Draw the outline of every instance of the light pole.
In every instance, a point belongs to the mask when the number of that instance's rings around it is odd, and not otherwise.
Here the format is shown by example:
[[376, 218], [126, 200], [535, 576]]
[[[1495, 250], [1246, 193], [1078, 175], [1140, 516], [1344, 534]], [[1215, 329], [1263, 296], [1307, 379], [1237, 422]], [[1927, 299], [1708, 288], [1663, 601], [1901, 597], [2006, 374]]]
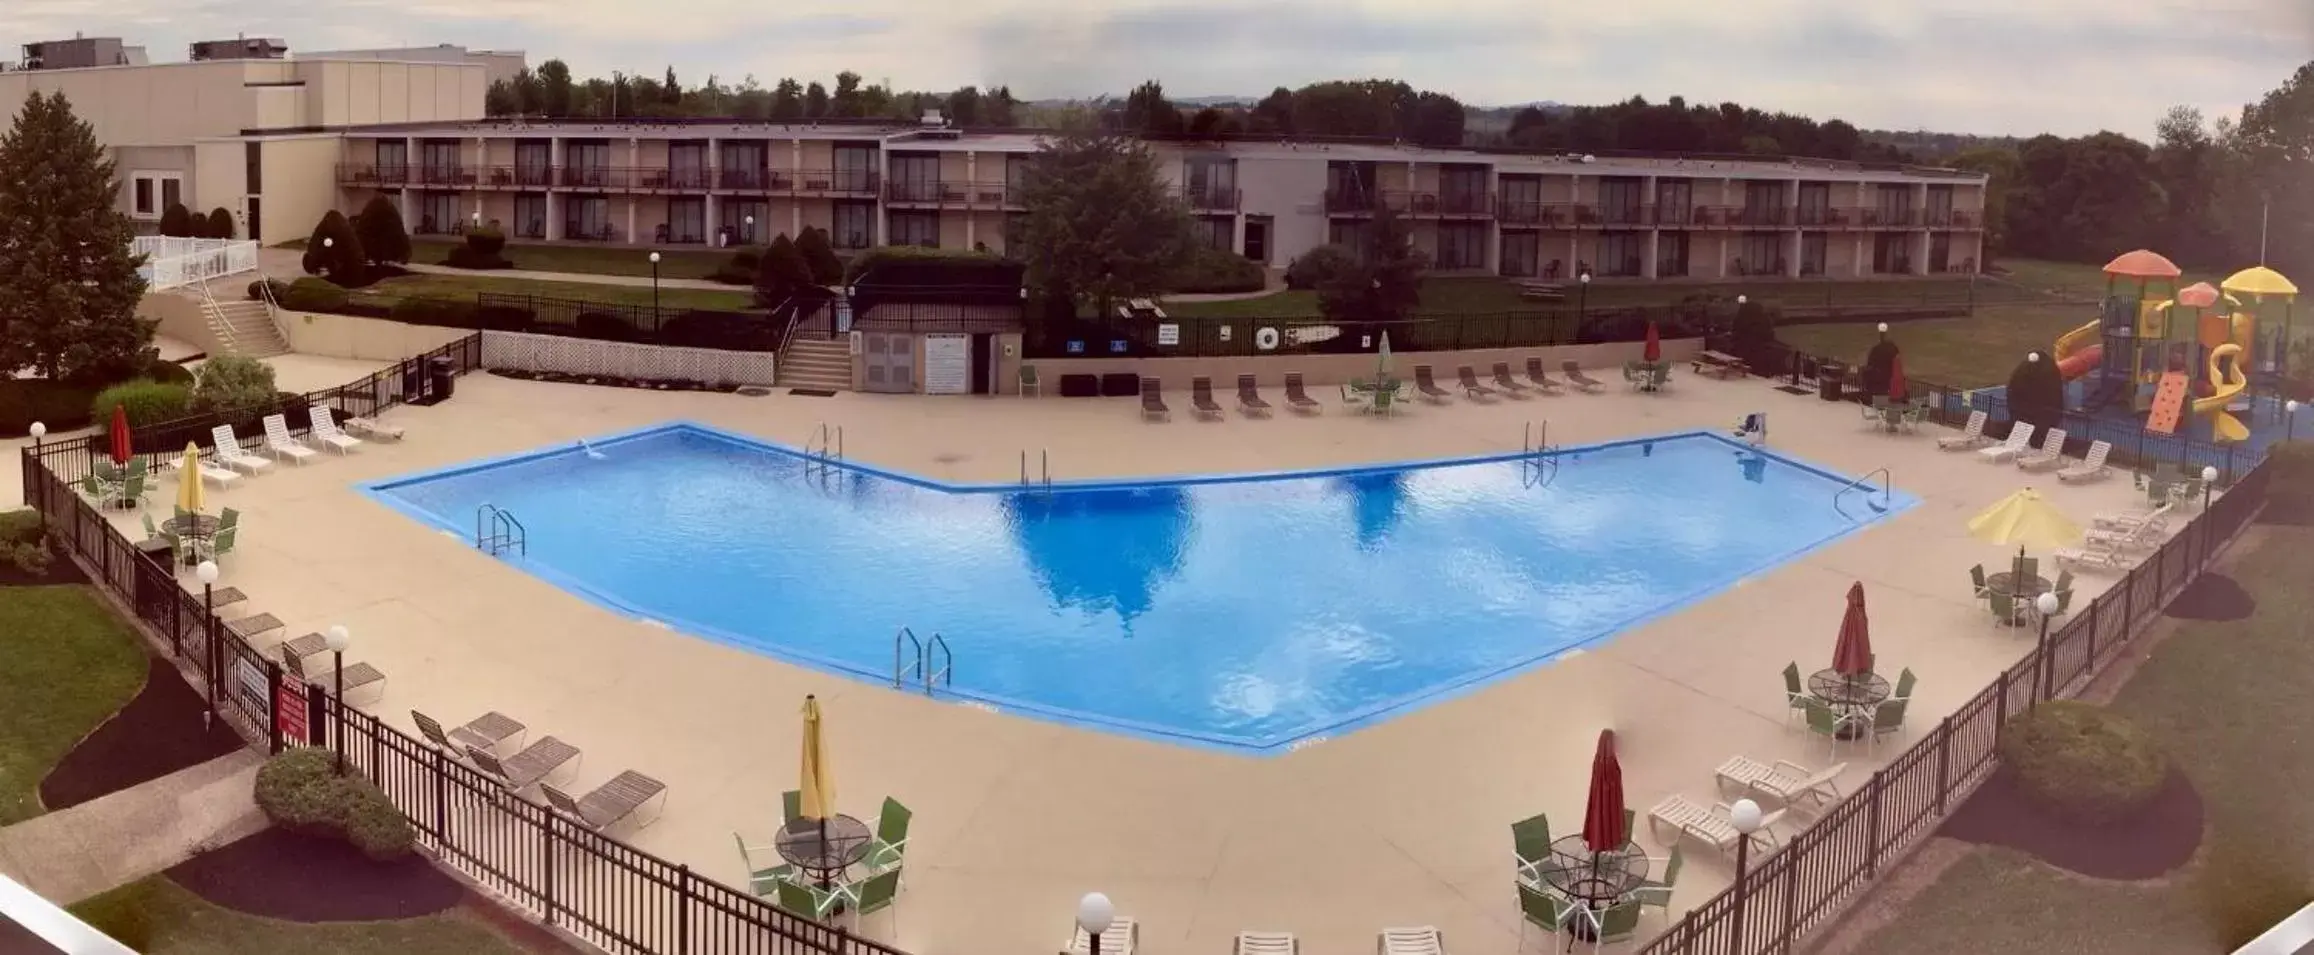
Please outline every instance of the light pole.
[[2045, 592], [2035, 597], [2034, 606], [2040, 618], [2037, 657], [2037, 665], [2041, 678], [2039, 682], [2039, 700], [2053, 699], [2053, 664], [2049, 657], [2048, 635], [2050, 619], [2061, 610], [2061, 599], [2053, 592]]
[[34, 450], [36, 458], [40, 456], [41, 442], [47, 430], [44, 422], [34, 421], [30, 426], [28, 432], [35, 442]]
[[202, 560], [196, 568], [196, 575], [203, 587], [204, 605], [203, 629], [206, 636], [204, 651], [205, 669], [207, 673], [207, 711], [204, 718], [205, 729], [214, 720], [218, 691], [218, 661], [217, 642], [215, 638], [213, 585], [219, 578], [219, 566], [212, 560]]
[[1077, 905], [1076, 918], [1078, 927], [1087, 934], [1089, 941], [1089, 955], [1099, 955], [1101, 948], [1101, 935], [1114, 925], [1115, 911], [1112, 902], [1104, 893], [1092, 892], [1083, 896]]
[[658, 251], [654, 251], [649, 254], [649, 261], [652, 267], [654, 332], [657, 328], [660, 308], [659, 301], [659, 267], [662, 256]]
[[751, 214], [743, 217], [744, 233], [742, 237], [742, 245], [752, 245], [755, 234], [753, 228], [756, 219]]
[[2294, 441], [2294, 417], [2301, 405], [2296, 399], [2285, 401], [2284, 406], [2286, 425], [2286, 441]]
[[[42, 456], [41, 447], [43, 438], [47, 430], [43, 422], [35, 421], [30, 424], [28, 432], [34, 441], [34, 458], [38, 461]], [[45, 540], [46, 512], [47, 508], [43, 506], [37, 509], [40, 511], [43, 530], [43, 540]], [[26, 494], [32, 493], [30, 488], [26, 488]], [[45, 495], [41, 501], [45, 504]]]
[[1587, 313], [1587, 293], [1588, 287], [1592, 280], [1592, 275], [1588, 270], [1578, 273], [1579, 295], [1578, 316], [1580, 321]]
[[344, 739], [346, 723], [343, 710], [343, 653], [350, 640], [350, 633], [344, 625], [334, 625], [325, 632], [325, 645], [333, 655], [335, 691], [332, 701], [332, 712], [335, 718], [331, 733], [335, 750], [335, 771], [342, 776], [344, 772]]
[[2214, 466], [2206, 466], [2201, 473], [2204, 487], [2203, 509], [2206, 514], [2209, 507], [2215, 483], [2219, 476], [2219, 470]]
[[1733, 911], [1730, 937], [1740, 941], [1743, 937], [1743, 923], [1748, 901], [1748, 879], [1746, 878], [1749, 846], [1755, 833], [1761, 829], [1764, 821], [1762, 811], [1758, 804], [1749, 798], [1741, 798], [1729, 807], [1730, 822], [1738, 833], [1735, 886], [1736, 900]]

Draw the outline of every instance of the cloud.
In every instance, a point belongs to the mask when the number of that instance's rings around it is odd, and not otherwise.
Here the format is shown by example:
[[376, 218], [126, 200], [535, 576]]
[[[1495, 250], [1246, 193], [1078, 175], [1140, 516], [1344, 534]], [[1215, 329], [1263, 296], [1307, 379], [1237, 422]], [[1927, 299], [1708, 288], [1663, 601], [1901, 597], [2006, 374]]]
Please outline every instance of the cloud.
[[294, 49], [452, 43], [562, 57], [583, 75], [675, 69], [683, 78], [827, 78], [844, 68], [909, 89], [1005, 84], [1028, 98], [1121, 94], [1144, 79], [1159, 78], [1174, 95], [1254, 95], [1322, 79], [1390, 76], [1484, 105], [1546, 100], [1585, 102], [1680, 95], [1846, 119], [1863, 126], [2003, 133], [2121, 131], [2145, 137], [2164, 108], [2181, 102], [2224, 116], [2272, 88], [2314, 54], [2314, 5], [2302, 0], [1885, 0], [1627, 0], [1595, 5], [1526, 0], [1277, 0], [1253, 5], [1232, 0], [979, 0], [970, 4], [924, 0], [696, 0], [640, 4], [625, 0], [8, 0], [0, 3], [0, 42], [16, 43], [74, 35], [119, 35], [163, 59], [179, 56], [189, 41], [243, 34], [284, 36]]

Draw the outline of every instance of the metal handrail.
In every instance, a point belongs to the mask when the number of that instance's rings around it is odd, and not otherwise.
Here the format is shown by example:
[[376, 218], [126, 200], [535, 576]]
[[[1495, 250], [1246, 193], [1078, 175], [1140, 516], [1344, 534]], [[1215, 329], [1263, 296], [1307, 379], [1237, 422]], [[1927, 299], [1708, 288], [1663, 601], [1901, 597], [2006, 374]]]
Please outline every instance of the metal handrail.
[[[923, 643], [913, 634], [910, 628], [902, 625], [895, 634], [894, 649], [895, 664], [892, 687], [896, 689], [901, 688], [906, 677], [912, 673], [921, 678], [925, 665], [925, 652]], [[912, 668], [906, 665], [903, 646], [913, 645], [916, 652], [916, 659]]]
[[[1043, 487], [1049, 490], [1051, 483], [1049, 464], [1049, 449], [1040, 449], [1040, 482]], [[1020, 483], [1024, 488], [1032, 485], [1027, 468], [1027, 461], [1026, 450], [1020, 451]]]
[[271, 278], [262, 275], [254, 284], [260, 289], [260, 299], [266, 307], [269, 318], [281, 339], [282, 347], [290, 348], [291, 340], [288, 327], [281, 317], [279, 303], [273, 291]]
[[207, 283], [206, 278], [202, 277], [193, 283], [198, 289], [206, 308], [204, 317], [214, 323], [214, 330], [221, 340], [221, 344], [230, 352], [238, 352], [239, 348], [233, 336], [230, 323], [223, 314]]
[[[516, 548], [521, 556], [527, 556], [527, 529], [511, 512], [488, 503], [483, 503], [477, 507], [475, 546], [494, 555]], [[487, 533], [484, 526], [486, 517], [488, 522]]]
[[[1850, 517], [1840, 502], [1848, 491], [1862, 489], [1865, 493], [1866, 504], [1876, 512], [1884, 513], [1892, 502], [1892, 475], [1889, 468], [1883, 467], [1874, 470], [1842, 486], [1834, 495], [1835, 509], [1844, 517]], [[1880, 492], [1882, 496], [1881, 503], [1877, 505], [1871, 503], [1869, 482], [1874, 475], [1880, 476], [1884, 482]]]
[[[935, 633], [925, 648], [924, 671], [924, 689], [927, 696], [933, 695], [935, 686], [943, 682], [953, 685], [953, 652], [941, 634]], [[941, 661], [935, 670], [932, 666], [934, 660]]]

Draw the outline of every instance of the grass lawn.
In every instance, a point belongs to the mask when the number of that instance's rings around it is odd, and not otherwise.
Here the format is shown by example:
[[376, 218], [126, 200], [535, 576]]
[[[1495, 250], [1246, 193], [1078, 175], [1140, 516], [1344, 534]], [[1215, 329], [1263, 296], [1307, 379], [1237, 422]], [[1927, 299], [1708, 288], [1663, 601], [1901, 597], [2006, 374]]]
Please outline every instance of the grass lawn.
[[[394, 921], [303, 924], [254, 917], [211, 905], [163, 876], [154, 876], [69, 907], [75, 915], [103, 929], [116, 931], [123, 919], [142, 918], [150, 933], [149, 955], [304, 955], [309, 952], [336, 955], [521, 955], [525, 950], [479, 919], [460, 909], [429, 917]], [[136, 910], [137, 916], [122, 915], [123, 910]]]
[[[458, 275], [415, 273], [378, 282], [363, 290], [362, 298], [371, 301], [388, 300], [411, 296], [472, 300], [476, 293], [520, 295], [652, 306], [655, 292], [649, 287], [508, 279], [486, 274]], [[688, 309], [739, 310], [753, 308], [752, 292], [741, 290], [730, 291], [660, 288], [656, 297], [661, 308], [670, 312]]]
[[[639, 247], [586, 245], [536, 245], [508, 243], [502, 253], [517, 269], [590, 274], [647, 277], [653, 273], [648, 256], [654, 249]], [[664, 278], [707, 279], [737, 250], [657, 249], [661, 256], [658, 273]], [[412, 260], [421, 263], [441, 263], [451, 248], [463, 244], [462, 240], [412, 237]]]
[[43, 814], [36, 794], [39, 782], [75, 744], [131, 700], [142, 686], [149, 666], [135, 634], [116, 618], [112, 610], [83, 585], [0, 588], [0, 703], [0, 826]]
[[[2102, 263], [2090, 264], [2018, 259], [2002, 259], [1996, 266], [2005, 272], [2005, 280], [2025, 288], [2079, 298], [2103, 298], [2107, 289], [2107, 278], [2101, 270]], [[2205, 273], [2189, 269], [2179, 281], [2180, 287], [2204, 281], [2216, 287], [2227, 274]], [[2124, 290], [2135, 291], [2135, 280], [2124, 280]]]
[[[1792, 307], [1836, 305], [1964, 304], [1972, 298], [1970, 283], [1965, 279], [1941, 278], [1885, 281], [1798, 281], [1765, 279], [1704, 283], [1600, 283], [1583, 292], [1571, 288], [1564, 306], [1617, 307], [1670, 305], [1696, 295], [1747, 296]], [[1441, 277], [1424, 281], [1420, 311], [1438, 313], [1499, 312], [1548, 308], [1554, 306], [1521, 298], [1517, 285], [1499, 277]], [[1309, 317], [1319, 314], [1315, 292], [1286, 290], [1251, 299], [1164, 303], [1168, 314], [1181, 317], [1276, 318]], [[1976, 302], [2007, 303], [2036, 300], [2040, 297], [1999, 283], [1978, 282], [1973, 293]]]
[[[1906, 376], [1962, 388], [2002, 386], [2028, 351], [2052, 349], [2057, 336], [2094, 319], [2093, 307], [2083, 304], [1981, 305], [1974, 315], [1962, 318], [1921, 320], [1892, 324], [1890, 336], [1900, 346]], [[1812, 354], [1859, 363], [1879, 337], [1874, 323], [1783, 325], [1777, 332], [1780, 341]]]
[[2314, 801], [2314, 755], [2303, 744], [2314, 732], [2314, 701], [2303, 690], [2314, 677], [2314, 594], [2303, 585], [2314, 573], [2314, 528], [2266, 526], [2241, 544], [2229, 573], [2258, 601], [2254, 615], [2238, 622], [2184, 622], [2121, 688], [2111, 707], [2159, 737], [2204, 799], [2208, 827], [2202, 853], [2182, 871], [2149, 883], [2094, 882], [2052, 869], [2018, 852], [1975, 849], [1914, 898], [1856, 950], [1881, 955], [1999, 955], [2064, 952], [2128, 955], [2231, 951], [2314, 897]]

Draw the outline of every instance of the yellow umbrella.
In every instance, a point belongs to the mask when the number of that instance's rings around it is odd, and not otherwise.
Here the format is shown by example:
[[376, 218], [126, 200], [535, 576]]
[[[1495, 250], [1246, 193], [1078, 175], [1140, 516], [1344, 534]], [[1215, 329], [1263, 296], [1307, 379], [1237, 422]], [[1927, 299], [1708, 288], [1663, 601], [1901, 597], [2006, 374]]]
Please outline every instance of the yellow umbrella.
[[1996, 503], [1972, 519], [1967, 526], [1971, 535], [1988, 543], [2018, 546], [2020, 563], [2028, 546], [2052, 550], [2076, 544], [2084, 534], [2080, 527], [2031, 488], [2025, 488]]
[[799, 817], [824, 821], [835, 815], [835, 792], [823, 742], [821, 709], [814, 695], [807, 695], [803, 708], [803, 733], [801, 751]]
[[186, 512], [199, 513], [203, 503], [203, 492], [198, 445], [194, 442], [189, 442], [180, 465], [178, 507]]

